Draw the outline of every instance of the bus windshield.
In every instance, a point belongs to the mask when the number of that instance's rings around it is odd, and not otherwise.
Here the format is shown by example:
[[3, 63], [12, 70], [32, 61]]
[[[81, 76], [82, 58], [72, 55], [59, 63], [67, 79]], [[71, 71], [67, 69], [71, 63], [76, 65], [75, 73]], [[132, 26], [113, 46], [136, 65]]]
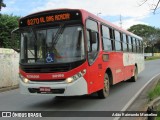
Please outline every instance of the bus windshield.
[[77, 25], [78, 26], [65, 26], [57, 27], [42, 29], [23, 29], [21, 33], [21, 42], [20, 63], [33, 63], [37, 64], [44, 63], [44, 64], [51, 63], [65, 63], [77, 61], [85, 59], [84, 42], [83, 31], [82, 27]]

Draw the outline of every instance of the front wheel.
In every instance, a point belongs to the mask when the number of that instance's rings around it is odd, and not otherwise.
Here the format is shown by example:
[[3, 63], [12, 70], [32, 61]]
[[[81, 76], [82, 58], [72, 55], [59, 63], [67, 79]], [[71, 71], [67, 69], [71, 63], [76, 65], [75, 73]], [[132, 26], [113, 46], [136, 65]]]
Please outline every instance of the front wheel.
[[104, 88], [98, 91], [97, 94], [98, 92], [98, 97], [103, 99], [106, 98], [109, 94], [110, 85], [109, 81], [109, 77], [107, 73], [106, 72], [104, 79]]

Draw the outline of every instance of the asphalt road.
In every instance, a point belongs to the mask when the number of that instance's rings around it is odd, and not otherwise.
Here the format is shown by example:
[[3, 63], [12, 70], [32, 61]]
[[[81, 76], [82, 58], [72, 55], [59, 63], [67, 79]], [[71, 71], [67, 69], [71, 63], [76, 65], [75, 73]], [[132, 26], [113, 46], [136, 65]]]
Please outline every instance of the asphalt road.
[[[122, 82], [112, 87], [110, 93], [109, 97], [105, 99], [98, 99], [96, 95], [86, 96], [71, 97], [57, 98], [50, 96], [40, 96], [42, 95], [35, 96], [23, 95], [19, 93], [19, 89], [9, 91], [0, 93], [0, 111], [118, 111], [122, 110], [128, 101], [130, 101], [133, 96], [142, 88], [144, 84], [148, 81], [154, 76], [160, 73], [160, 60], [155, 60], [153, 61], [147, 61], [145, 64], [145, 70], [139, 74], [137, 82]], [[114, 118], [94, 117], [86, 117], [88, 118], [80, 117], [55, 117], [53, 118], [34, 118], [34, 120], [43, 120], [43, 119], [47, 120], [51, 119], [56, 120], [83, 120], [81, 119], [88, 120], [98, 120], [96, 119], [103, 120], [110, 120]], [[11, 120], [18, 119], [22, 120], [22, 118], [7, 118]], [[24, 120], [28, 120], [28, 118], [23, 118], [23, 119]], [[0, 120], [3, 119], [5, 118], [0, 118]]]

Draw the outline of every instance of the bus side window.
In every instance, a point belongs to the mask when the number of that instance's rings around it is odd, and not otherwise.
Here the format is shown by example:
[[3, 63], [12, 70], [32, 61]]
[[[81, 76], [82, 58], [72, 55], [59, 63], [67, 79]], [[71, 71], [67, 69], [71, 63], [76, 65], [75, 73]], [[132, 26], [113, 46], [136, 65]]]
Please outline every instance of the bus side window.
[[132, 41], [130, 36], [128, 36], [128, 40], [129, 52], [132, 52]]
[[121, 51], [123, 51], [123, 36], [121, 32], [120, 33], [120, 41], [121, 47]]
[[133, 51], [134, 52], [136, 52], [136, 42], [135, 38], [132, 38]]
[[115, 30], [114, 32], [115, 34], [115, 47], [116, 51], [121, 51], [122, 50], [121, 45], [120, 32]]
[[133, 38], [131, 36], [131, 47], [132, 47], [131, 51], [134, 52], [133, 49]]
[[112, 45], [112, 50], [115, 50], [115, 39], [114, 41], [115, 37], [114, 34], [114, 30], [111, 28], [109, 28], [110, 34], [110, 38]]
[[128, 47], [127, 38], [126, 34], [121, 35], [123, 36], [123, 51], [127, 52], [128, 51]]
[[86, 32], [87, 42], [88, 50], [88, 54], [89, 64], [92, 64], [96, 58], [98, 54], [99, 48], [99, 37], [98, 37], [99, 35], [98, 30], [98, 26], [97, 22], [96, 22], [92, 20], [88, 19], [86, 22], [86, 28], [87, 28]]
[[103, 50], [110, 51], [114, 50], [113, 49], [112, 47], [113, 47], [112, 43], [113, 43], [111, 39], [110, 38], [110, 31], [108, 27], [103, 25], [101, 27], [102, 34], [103, 46]]
[[135, 40], [135, 48], [137, 53], [138, 51], [138, 43], [136, 42], [138, 42], [136, 38]]

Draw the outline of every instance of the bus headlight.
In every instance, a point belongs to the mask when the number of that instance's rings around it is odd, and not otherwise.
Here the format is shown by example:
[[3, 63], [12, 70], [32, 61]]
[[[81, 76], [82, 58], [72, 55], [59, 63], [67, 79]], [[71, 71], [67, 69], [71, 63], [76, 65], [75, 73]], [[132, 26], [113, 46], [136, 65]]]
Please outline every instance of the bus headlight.
[[29, 83], [29, 80], [26, 78], [24, 78], [23, 81], [25, 83]]
[[86, 74], [86, 69], [83, 70], [73, 76], [66, 79], [66, 83], [71, 83], [82, 77]]
[[75, 80], [71, 77], [70, 77], [66, 79], [67, 84], [68, 83], [71, 83]]
[[21, 75], [19, 75], [21, 80], [25, 83], [28, 84], [29, 83], [29, 79], [26, 78]]

